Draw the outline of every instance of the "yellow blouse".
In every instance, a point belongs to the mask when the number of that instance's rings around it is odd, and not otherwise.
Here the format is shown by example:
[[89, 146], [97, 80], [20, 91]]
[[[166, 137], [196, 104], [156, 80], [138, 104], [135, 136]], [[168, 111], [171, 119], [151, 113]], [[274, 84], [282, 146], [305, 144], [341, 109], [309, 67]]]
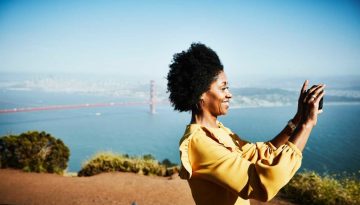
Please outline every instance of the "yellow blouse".
[[286, 185], [300, 167], [302, 158], [302, 152], [295, 146], [290, 141], [276, 149], [270, 142], [250, 143], [242, 140], [229, 129], [218, 122], [219, 128], [211, 128], [203, 127], [197, 124], [191, 124], [187, 126], [184, 134], [180, 142], [180, 154], [181, 162], [180, 177], [187, 180], [191, 189], [193, 197], [197, 205], [229, 205], [250, 204], [249, 198], [265, 201], [272, 199], [283, 186]]

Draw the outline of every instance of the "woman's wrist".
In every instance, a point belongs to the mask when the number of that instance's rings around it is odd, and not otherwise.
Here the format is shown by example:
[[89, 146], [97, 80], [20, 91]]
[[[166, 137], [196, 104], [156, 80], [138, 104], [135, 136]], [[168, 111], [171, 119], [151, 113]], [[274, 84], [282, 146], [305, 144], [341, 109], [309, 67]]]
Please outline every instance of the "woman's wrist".
[[293, 118], [288, 121], [287, 125], [290, 129], [291, 131], [292, 132], [288, 134], [292, 134], [298, 125], [301, 119], [300, 115], [296, 114]]
[[298, 125], [299, 126], [303, 127], [304, 128], [308, 128], [306, 129], [310, 128], [311, 130], [314, 126], [314, 124], [308, 120], [301, 120]]
[[293, 120], [294, 119], [292, 119], [288, 121], [287, 125], [290, 129], [290, 133], [288, 134], [292, 134], [293, 133], [297, 126], [298, 125], [294, 123]]
[[298, 125], [301, 120], [301, 115], [297, 113], [296, 115], [295, 113], [295, 115], [291, 121], [296, 125]]

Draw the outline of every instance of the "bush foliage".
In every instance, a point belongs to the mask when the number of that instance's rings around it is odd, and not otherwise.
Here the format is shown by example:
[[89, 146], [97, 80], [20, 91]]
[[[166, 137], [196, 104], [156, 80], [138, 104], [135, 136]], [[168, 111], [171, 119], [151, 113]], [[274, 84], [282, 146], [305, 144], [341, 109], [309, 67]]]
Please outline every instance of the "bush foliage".
[[69, 148], [59, 139], [57, 139], [45, 132], [30, 131], [17, 135], [11, 135], [0, 137], [0, 167], [5, 168], [9, 167], [13, 168], [22, 169], [25, 171], [34, 172], [45, 172], [62, 174], [65, 169], [66, 169], [70, 154]]
[[291, 181], [281, 190], [285, 197], [293, 200], [302, 204], [317, 205], [345, 205], [360, 204], [360, 182], [358, 178], [355, 174], [353, 175], [341, 174], [343, 175], [324, 175], [322, 176], [312, 171], [305, 171], [295, 175]]
[[164, 164], [159, 163], [152, 155], [145, 155], [141, 157], [117, 154], [110, 152], [102, 152], [93, 156], [90, 160], [86, 161], [82, 167], [82, 169], [78, 172], [78, 176], [92, 176], [104, 172], [131, 172], [146, 175], [170, 176], [178, 171], [178, 167], [174, 166], [170, 167]]

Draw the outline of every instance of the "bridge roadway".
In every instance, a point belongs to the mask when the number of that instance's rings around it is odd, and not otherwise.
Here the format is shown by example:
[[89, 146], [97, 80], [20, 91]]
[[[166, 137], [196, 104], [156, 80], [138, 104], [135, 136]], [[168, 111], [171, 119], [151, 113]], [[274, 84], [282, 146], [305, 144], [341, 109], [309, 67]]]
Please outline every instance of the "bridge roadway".
[[87, 104], [67, 105], [54, 105], [39, 107], [16, 108], [10, 109], [4, 109], [0, 110], [0, 114], [10, 113], [23, 112], [43, 111], [48, 110], [58, 110], [73, 109], [84, 108], [101, 107], [120, 106], [125, 106], [144, 105], [149, 105], [152, 103], [149, 101], [143, 101], [141, 102], [120, 102], [100, 103], [96, 103], [92, 104], [86, 103]]

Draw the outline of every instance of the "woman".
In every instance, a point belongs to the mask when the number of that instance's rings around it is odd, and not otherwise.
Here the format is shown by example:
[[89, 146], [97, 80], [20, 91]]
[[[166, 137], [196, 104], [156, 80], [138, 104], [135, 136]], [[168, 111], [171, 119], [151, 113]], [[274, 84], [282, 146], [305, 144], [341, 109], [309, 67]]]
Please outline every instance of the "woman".
[[286, 126], [275, 138], [268, 142], [250, 143], [239, 137], [217, 120], [218, 116], [227, 114], [229, 107], [229, 102], [232, 97], [228, 87], [228, 81], [219, 58], [213, 50], [200, 43], [194, 43], [188, 50], [175, 54], [167, 77], [169, 98], [176, 111], [190, 111], [192, 115], [190, 124], [186, 128], [185, 132], [180, 142], [180, 152], [181, 164], [180, 177], [187, 180], [191, 189], [196, 204], [217, 204], [222, 205], [249, 204], [249, 198], [265, 201], [272, 199], [283, 186], [290, 180], [301, 165], [302, 151], [313, 128], [317, 122], [317, 117], [320, 112], [318, 108], [320, 99], [324, 96], [324, 84], [314, 86], [307, 91], [308, 81], [303, 84], [298, 103], [298, 109], [293, 119], [290, 120]]

